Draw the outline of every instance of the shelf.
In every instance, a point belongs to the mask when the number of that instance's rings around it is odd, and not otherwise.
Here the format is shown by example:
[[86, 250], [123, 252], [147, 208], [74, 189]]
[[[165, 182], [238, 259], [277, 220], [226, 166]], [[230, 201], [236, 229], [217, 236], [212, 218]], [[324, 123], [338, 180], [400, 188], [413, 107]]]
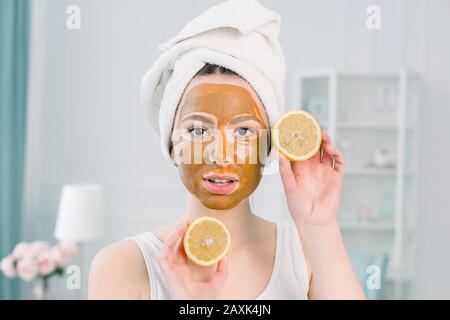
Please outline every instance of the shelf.
[[[345, 174], [350, 175], [359, 175], [380, 176], [396, 176], [397, 172], [396, 173], [396, 168], [380, 168], [372, 167], [374, 168], [366, 167], [352, 167], [345, 169]], [[413, 175], [414, 174], [410, 171], [406, 171], [404, 175], [409, 176]]]
[[[345, 191], [351, 196], [360, 196], [360, 199], [351, 200], [347, 208], [339, 208], [339, 225], [349, 244], [358, 248], [363, 252], [371, 253], [383, 249], [390, 255], [386, 277], [388, 282], [392, 282], [394, 276], [400, 277], [394, 284], [396, 298], [404, 283], [413, 279], [414, 271], [408, 270], [405, 253], [415, 249], [406, 246], [414, 232], [414, 206], [409, 207], [409, 203], [417, 198], [416, 183], [416, 145], [420, 128], [417, 124], [419, 102], [415, 82], [419, 78], [412, 80], [410, 71], [405, 69], [389, 72], [342, 72], [334, 66], [320, 68], [300, 71], [295, 74], [293, 89], [295, 105], [303, 105], [308, 102], [307, 107], [311, 112], [316, 114], [321, 127], [332, 136], [334, 143], [348, 158], [344, 174], [349, 181]], [[393, 193], [394, 203], [390, 215], [375, 212], [370, 221], [359, 220], [360, 201], [375, 209], [387, 190]], [[383, 146], [397, 159], [397, 165], [381, 167], [371, 163], [373, 152]], [[404, 271], [401, 275], [395, 269], [400, 267]], [[390, 187], [386, 189], [388, 183]]]
[[[341, 230], [346, 231], [373, 231], [392, 232], [396, 233], [396, 226], [394, 221], [387, 222], [377, 221], [360, 222], [356, 221], [338, 221]], [[402, 228], [404, 235], [404, 241], [414, 230], [411, 224], [405, 224]]]
[[[399, 128], [397, 125], [393, 124], [373, 124], [367, 123], [347, 122], [343, 122], [341, 123], [337, 123], [336, 126], [337, 129], [348, 130], [358, 129], [371, 130], [398, 130]], [[412, 127], [407, 127], [406, 130], [410, 130], [411, 131], [415, 129]], [[327, 125], [322, 125], [323, 128], [327, 128], [329, 126]]]
[[367, 123], [347, 122], [343, 122], [341, 123], [337, 123], [337, 128], [340, 129], [365, 129], [384, 130], [395, 130], [399, 127], [398, 126], [394, 124], [375, 124]]
[[344, 222], [339, 222], [339, 224], [342, 230], [347, 231], [395, 231], [395, 224], [392, 222], [356, 222], [346, 221]]
[[[329, 79], [332, 75], [336, 75], [339, 79], [337, 80], [345, 80], [345, 78], [354, 78], [382, 80], [387, 79], [392, 80], [398, 80], [401, 75], [401, 70], [395, 70], [383, 72], [369, 71], [371, 72], [357, 71], [347, 71], [337, 70], [337, 68], [333, 66], [328, 66], [305, 70], [300, 71], [302, 72], [297, 72], [297, 78], [300, 77], [306, 79], [324, 79], [322, 78]], [[408, 74], [414, 74], [409, 71]]]
[[338, 72], [337, 75], [341, 78], [350, 78], [373, 79], [377, 80], [378, 79], [393, 79], [397, 80], [400, 76], [400, 72], [366, 72]]

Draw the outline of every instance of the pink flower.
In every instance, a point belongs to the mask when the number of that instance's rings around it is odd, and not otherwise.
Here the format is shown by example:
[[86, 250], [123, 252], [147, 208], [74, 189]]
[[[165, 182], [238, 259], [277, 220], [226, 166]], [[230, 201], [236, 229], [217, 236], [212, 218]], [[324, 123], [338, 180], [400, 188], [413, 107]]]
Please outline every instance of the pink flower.
[[3, 259], [2, 260], [0, 264], [0, 269], [4, 274], [7, 278], [12, 278], [16, 276], [17, 275], [16, 272], [14, 265], [14, 259], [12, 255], [11, 255], [9, 256], [8, 256]]
[[38, 269], [40, 274], [44, 276], [48, 275], [54, 271], [56, 267], [56, 264], [51, 254], [50, 250], [46, 250], [48, 251], [42, 251], [38, 256], [36, 260]]
[[26, 257], [18, 261], [17, 266], [17, 273], [19, 277], [26, 281], [30, 281], [34, 279], [37, 275], [39, 270], [37, 264], [32, 258]]
[[66, 266], [69, 261], [69, 256], [64, 254], [60, 246], [58, 245], [52, 247], [50, 252], [52, 260], [56, 263], [57, 266], [62, 267]]
[[29, 243], [23, 242], [21, 242], [16, 245], [12, 253], [12, 256], [17, 260], [23, 257], [26, 251], [27, 252], [29, 249]]
[[31, 243], [30, 242], [28, 249], [25, 253], [24, 256], [35, 257], [39, 256], [42, 253], [50, 250], [50, 244], [49, 246], [48, 242], [40, 241], [36, 241]]

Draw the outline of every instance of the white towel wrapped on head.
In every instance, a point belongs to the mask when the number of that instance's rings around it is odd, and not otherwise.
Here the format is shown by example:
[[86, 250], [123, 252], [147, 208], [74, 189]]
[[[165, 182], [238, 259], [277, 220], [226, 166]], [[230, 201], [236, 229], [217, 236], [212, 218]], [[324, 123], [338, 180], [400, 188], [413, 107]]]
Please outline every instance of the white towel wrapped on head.
[[213, 7], [191, 21], [174, 37], [157, 47], [163, 52], [143, 78], [141, 84], [141, 103], [147, 116], [154, 127], [161, 134], [161, 144], [164, 155], [170, 158], [169, 149], [172, 130], [177, 107], [185, 88], [198, 71], [208, 63], [225, 67], [237, 73], [248, 82], [259, 96], [264, 106], [271, 126], [275, 123], [283, 110], [284, 100], [283, 92], [285, 72], [285, 59], [278, 38], [281, 20], [279, 14], [264, 7], [256, 0], [228, 0]]

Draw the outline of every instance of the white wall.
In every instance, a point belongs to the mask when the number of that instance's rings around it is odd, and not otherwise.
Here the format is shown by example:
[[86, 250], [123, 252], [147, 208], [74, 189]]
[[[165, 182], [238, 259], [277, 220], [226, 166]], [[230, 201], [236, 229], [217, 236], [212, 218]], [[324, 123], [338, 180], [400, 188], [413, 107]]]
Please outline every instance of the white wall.
[[[29, 124], [27, 209], [24, 230], [26, 239], [53, 239], [53, 229], [61, 187], [64, 183], [93, 181], [104, 185], [106, 193], [107, 217], [105, 238], [86, 247], [84, 275], [86, 281], [89, 263], [95, 253], [106, 244], [136, 233], [152, 229], [172, 219], [182, 212], [186, 195], [174, 168], [162, 159], [158, 139], [140, 109], [138, 93], [140, 78], [158, 56], [157, 45], [174, 35], [190, 19], [218, 1], [204, 0], [168, 1], [82, 0], [62, 1], [34, 0], [32, 59]], [[260, 1], [279, 12], [283, 18], [281, 36], [289, 70], [326, 65], [335, 65], [345, 71], [389, 71], [404, 66], [419, 71], [425, 81], [425, 95], [421, 117], [423, 130], [420, 168], [419, 227], [416, 234], [419, 244], [416, 270], [418, 275], [413, 284], [413, 296], [420, 298], [450, 298], [450, 280], [444, 275], [450, 262], [450, 250], [444, 244], [450, 242], [450, 196], [446, 183], [450, 177], [448, 144], [450, 107], [450, 68], [447, 59], [450, 55], [448, 32], [450, 28], [450, 1], [440, 0], [378, 1], [352, 0], [268, 1]], [[254, 204], [256, 212], [274, 221], [288, 218], [278, 176], [266, 178], [256, 195]], [[382, 8], [382, 30], [370, 31], [365, 27], [367, 5], [377, 3]], [[79, 4], [82, 14], [82, 29], [71, 32], [65, 28], [66, 9], [69, 4]], [[291, 95], [287, 84], [286, 96], [289, 103]]]

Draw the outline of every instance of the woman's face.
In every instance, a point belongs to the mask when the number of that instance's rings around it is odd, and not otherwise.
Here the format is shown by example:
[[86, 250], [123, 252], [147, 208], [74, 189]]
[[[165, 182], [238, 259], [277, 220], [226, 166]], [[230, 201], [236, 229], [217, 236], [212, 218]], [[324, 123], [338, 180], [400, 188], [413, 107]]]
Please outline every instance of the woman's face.
[[182, 181], [188, 190], [207, 208], [219, 210], [231, 209], [238, 205], [241, 201], [249, 197], [259, 184], [261, 177], [262, 166], [266, 159], [268, 143], [268, 122], [265, 112], [259, 99], [248, 83], [240, 77], [225, 75], [210, 75], [195, 77], [187, 87], [180, 103], [175, 120], [172, 136], [172, 155], [177, 163]]

